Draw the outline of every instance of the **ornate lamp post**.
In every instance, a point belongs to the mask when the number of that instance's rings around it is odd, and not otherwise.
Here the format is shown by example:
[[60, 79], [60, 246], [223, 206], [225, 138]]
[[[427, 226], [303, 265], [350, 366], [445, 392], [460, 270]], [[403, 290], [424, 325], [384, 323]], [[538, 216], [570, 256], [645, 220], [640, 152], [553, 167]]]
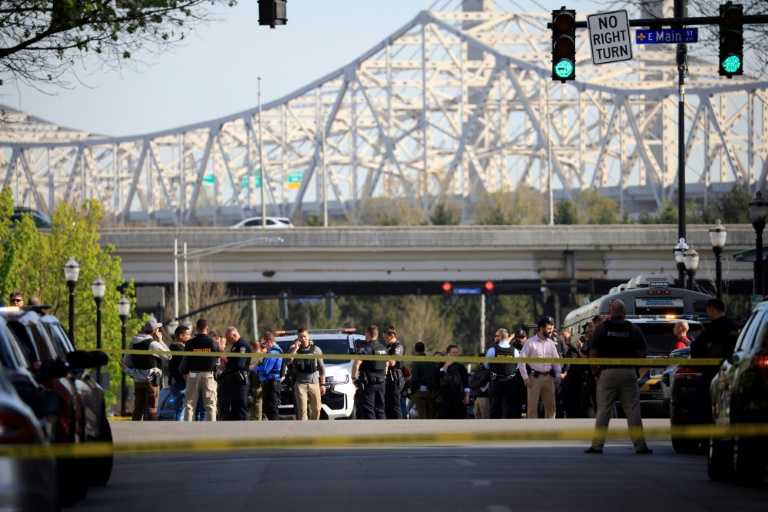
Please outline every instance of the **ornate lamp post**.
[[763, 282], [763, 246], [762, 235], [766, 222], [766, 216], [768, 213], [768, 203], [763, 199], [761, 191], [757, 191], [754, 198], [749, 202], [749, 210], [752, 224], [756, 233], [756, 256], [754, 264], [754, 279], [753, 290], [755, 295], [758, 295], [761, 301], [764, 293]]
[[685, 238], [680, 238], [678, 244], [673, 248], [677, 270], [679, 275], [679, 284], [680, 288], [685, 288], [685, 271], [684, 252], [689, 248], [685, 241]]
[[74, 338], [74, 312], [75, 288], [79, 275], [80, 269], [79, 265], [75, 260], [72, 255], [64, 267], [64, 272], [67, 285], [69, 292], [69, 330], [68, 334], [73, 347], [75, 343]]
[[716, 258], [716, 297], [722, 300], [722, 269], [721, 258], [726, 241], [727, 235], [727, 229], [722, 225], [719, 219], [716, 222], [715, 226], [709, 229], [709, 233], [713, 251]]
[[688, 289], [693, 291], [694, 280], [698, 266], [699, 260], [699, 254], [691, 244], [688, 249], [684, 253], [684, 263], [686, 268], [686, 272], [688, 276]]
[[[106, 284], [102, 278], [99, 276], [92, 282], [91, 286], [94, 299], [97, 309], [96, 336], [97, 334], [97, 349], [101, 351], [102, 345], [102, 323], [101, 306], [105, 292]], [[96, 375], [97, 383], [101, 384], [101, 370], [99, 366], [97, 369]]]
[[[117, 304], [118, 314], [122, 324], [121, 335], [121, 342], [122, 350], [125, 350], [126, 346], [126, 340], [127, 336], [126, 329], [126, 324], [130, 311], [131, 303], [124, 295], [118, 300]], [[126, 399], [125, 395], [126, 383], [126, 377], [125, 372], [121, 372], [121, 392], [120, 397], [121, 403], [120, 412], [121, 416], [126, 414], [125, 407], [125, 403]]]

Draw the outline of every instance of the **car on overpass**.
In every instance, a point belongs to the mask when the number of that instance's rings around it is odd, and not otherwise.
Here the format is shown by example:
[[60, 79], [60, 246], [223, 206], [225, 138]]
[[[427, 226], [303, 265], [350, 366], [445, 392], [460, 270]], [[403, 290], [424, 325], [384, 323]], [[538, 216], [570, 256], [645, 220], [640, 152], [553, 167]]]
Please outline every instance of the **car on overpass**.
[[[355, 398], [356, 389], [351, 378], [352, 360], [348, 358], [344, 359], [334, 359], [332, 355], [347, 355], [356, 353], [356, 343], [364, 341], [366, 337], [355, 333], [355, 329], [309, 329], [310, 340], [322, 350], [324, 363], [326, 371], [326, 392], [322, 398], [321, 419], [354, 419], [356, 415]], [[295, 419], [293, 386], [291, 380], [291, 374], [289, 370], [284, 383], [279, 412], [281, 419]], [[277, 331], [275, 340], [285, 353], [289, 352], [291, 346], [297, 337], [297, 331]]]
[[[283, 229], [294, 228], [294, 226], [290, 219], [286, 217], [265, 217], [266, 229]], [[262, 218], [260, 217], [251, 217], [243, 220], [232, 226], [233, 229], [238, 228], [260, 228], [262, 225]]]

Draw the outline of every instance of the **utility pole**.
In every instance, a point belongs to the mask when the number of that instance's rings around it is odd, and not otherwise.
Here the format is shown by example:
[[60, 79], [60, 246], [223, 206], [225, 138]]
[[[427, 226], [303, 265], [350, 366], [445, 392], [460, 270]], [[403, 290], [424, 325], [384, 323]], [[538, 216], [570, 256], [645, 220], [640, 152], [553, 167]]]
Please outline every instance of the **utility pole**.
[[[678, 42], [676, 55], [677, 59], [679, 86], [678, 111], [678, 239], [686, 239], [685, 200], [685, 167], [686, 163], [685, 152], [685, 75], [687, 72], [687, 44]], [[679, 19], [687, 17], [687, 0], [675, 0], [674, 5], [674, 18]], [[672, 24], [674, 29], [683, 29], [682, 23]]]

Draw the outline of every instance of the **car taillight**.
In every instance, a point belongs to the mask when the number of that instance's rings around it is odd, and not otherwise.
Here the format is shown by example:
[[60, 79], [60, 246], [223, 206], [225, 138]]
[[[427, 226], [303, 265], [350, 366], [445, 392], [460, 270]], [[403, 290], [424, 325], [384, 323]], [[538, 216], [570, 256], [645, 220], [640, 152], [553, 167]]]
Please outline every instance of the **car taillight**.
[[697, 379], [702, 375], [699, 371], [686, 367], [678, 367], [674, 372], [672, 377], [676, 380], [692, 380]]
[[34, 441], [37, 435], [35, 427], [25, 417], [10, 413], [4, 413], [0, 412], [0, 444], [5, 444], [26, 443]]
[[757, 355], [759, 356], [755, 356], [754, 362], [756, 367], [761, 370], [765, 370], [768, 369], [768, 355]]

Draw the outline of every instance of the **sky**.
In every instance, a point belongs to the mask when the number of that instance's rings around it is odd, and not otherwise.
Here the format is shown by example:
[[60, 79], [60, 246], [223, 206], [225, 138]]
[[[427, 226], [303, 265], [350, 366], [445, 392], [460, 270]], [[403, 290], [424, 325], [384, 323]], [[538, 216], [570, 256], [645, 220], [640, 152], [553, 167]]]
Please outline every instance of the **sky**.
[[[112, 136], [136, 135], [174, 128], [221, 117], [257, 107], [257, 77], [261, 77], [262, 104], [294, 91], [351, 62], [413, 19], [420, 11], [445, 5], [447, 0], [288, 0], [288, 25], [272, 29], [258, 25], [258, 5], [256, 0], [240, 0], [236, 7], [216, 9], [222, 21], [199, 27], [187, 40], [160, 56], [143, 56], [131, 67], [125, 67], [120, 71], [101, 69], [93, 63], [77, 70], [77, 77], [69, 77], [70, 88], [49, 88], [43, 92], [18, 84], [0, 86], [0, 103], [66, 127]], [[503, 4], [528, 12], [546, 12], [563, 5], [568, 0], [497, 0]], [[582, 12], [614, 9], [603, 1], [570, 0], [570, 5]]]

